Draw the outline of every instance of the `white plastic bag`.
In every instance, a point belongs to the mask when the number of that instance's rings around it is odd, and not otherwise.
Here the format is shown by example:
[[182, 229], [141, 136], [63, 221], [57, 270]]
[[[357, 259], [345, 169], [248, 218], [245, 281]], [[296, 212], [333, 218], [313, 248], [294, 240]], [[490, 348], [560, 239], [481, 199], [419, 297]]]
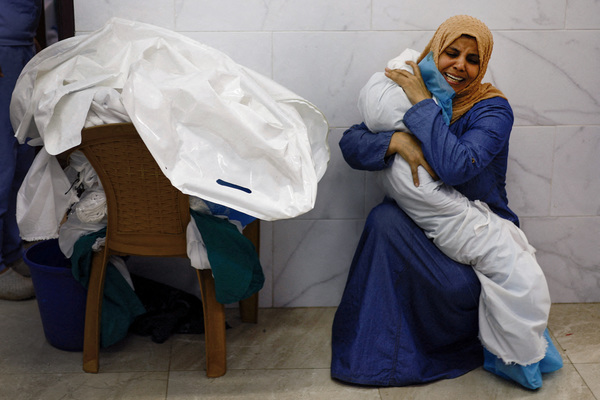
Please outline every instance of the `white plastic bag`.
[[17, 222], [19, 226], [21, 236], [24, 240], [33, 241], [49, 239], [58, 237], [58, 228], [70, 205], [77, 201], [77, 197], [74, 192], [69, 190], [71, 184], [55, 157], [50, 156], [43, 147], [37, 155], [17, 195]]
[[122, 119], [121, 103], [166, 176], [182, 192], [221, 204], [264, 220], [291, 218], [311, 210], [314, 205], [318, 181], [324, 173], [329, 157], [327, 141], [328, 125], [322, 113], [309, 102], [265, 77], [241, 66], [219, 51], [171, 31], [146, 24], [114, 18], [94, 33], [61, 41], [39, 53], [23, 70], [14, 92], [11, 107], [11, 119], [18, 139], [42, 137], [48, 153], [58, 154], [81, 143], [80, 132], [88, 120], [97, 119], [99, 107], [90, 115], [93, 104], [106, 104], [106, 111], [116, 113], [115, 120]]

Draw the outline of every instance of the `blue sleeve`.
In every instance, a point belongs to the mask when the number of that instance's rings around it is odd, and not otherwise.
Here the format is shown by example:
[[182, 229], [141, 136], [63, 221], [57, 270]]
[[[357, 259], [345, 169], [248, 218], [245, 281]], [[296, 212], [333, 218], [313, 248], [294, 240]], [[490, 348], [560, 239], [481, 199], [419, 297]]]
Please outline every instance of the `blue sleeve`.
[[410, 130], [421, 142], [424, 155], [428, 162], [444, 182], [454, 186], [468, 181], [482, 172], [499, 153], [504, 149], [508, 142], [514, 118], [511, 107], [506, 100], [501, 98], [494, 98], [479, 102], [466, 114], [449, 127], [444, 123], [439, 107], [431, 100], [425, 100], [416, 104], [405, 115], [404, 122]]
[[369, 130], [364, 123], [353, 126], [344, 133], [340, 141], [339, 145], [345, 160], [354, 169], [374, 171], [383, 169], [389, 166], [388, 159], [384, 158], [389, 146], [393, 131], [374, 133]]

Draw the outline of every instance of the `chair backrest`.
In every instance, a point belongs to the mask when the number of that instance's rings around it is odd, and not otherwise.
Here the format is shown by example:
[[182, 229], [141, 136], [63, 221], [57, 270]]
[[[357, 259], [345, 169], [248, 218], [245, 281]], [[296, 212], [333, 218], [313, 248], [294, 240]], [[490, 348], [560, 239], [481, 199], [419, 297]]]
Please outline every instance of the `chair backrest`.
[[186, 230], [190, 217], [188, 197], [175, 188], [165, 176], [131, 123], [111, 124], [82, 129], [82, 144], [76, 149], [82, 151], [98, 175], [106, 194], [108, 214], [106, 245], [109, 251], [123, 254], [157, 256], [186, 256]]

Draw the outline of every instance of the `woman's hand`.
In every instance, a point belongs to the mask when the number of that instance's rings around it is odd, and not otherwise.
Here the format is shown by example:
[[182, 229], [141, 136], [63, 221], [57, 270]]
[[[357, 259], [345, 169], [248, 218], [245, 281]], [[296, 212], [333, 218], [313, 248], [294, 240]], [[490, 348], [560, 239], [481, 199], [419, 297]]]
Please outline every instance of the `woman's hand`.
[[418, 167], [421, 166], [432, 176], [434, 180], [439, 179], [435, 172], [425, 159], [419, 141], [410, 133], [398, 131], [393, 134], [391, 138], [390, 144], [386, 153], [386, 157], [390, 156], [394, 154], [399, 154], [409, 164], [415, 186], [419, 187]]
[[412, 61], [408, 61], [405, 63], [409, 65], [413, 68], [414, 74], [402, 69], [396, 69], [392, 70], [388, 68], [385, 69], [385, 75], [402, 87], [412, 105], [414, 105], [423, 100], [431, 98], [433, 97], [427, 88], [422, 78], [420, 70], [417, 64]]

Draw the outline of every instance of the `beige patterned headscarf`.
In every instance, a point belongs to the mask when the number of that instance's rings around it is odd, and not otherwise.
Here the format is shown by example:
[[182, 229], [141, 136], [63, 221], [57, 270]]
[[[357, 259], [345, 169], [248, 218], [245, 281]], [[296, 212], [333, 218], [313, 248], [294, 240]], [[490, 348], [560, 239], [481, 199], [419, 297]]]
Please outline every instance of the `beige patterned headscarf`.
[[437, 66], [438, 62], [438, 57], [445, 49], [457, 39], [463, 35], [468, 35], [476, 38], [480, 62], [480, 68], [479, 73], [473, 81], [466, 87], [455, 95], [453, 101], [453, 114], [450, 123], [454, 122], [469, 110], [473, 105], [482, 100], [495, 97], [499, 97], [506, 98], [502, 92], [489, 83], [482, 84], [481, 82], [486, 72], [488, 63], [493, 49], [493, 40], [492, 33], [484, 23], [473, 17], [465, 15], [458, 15], [448, 19], [440, 25], [431, 40], [422, 53], [418, 61], [420, 62], [429, 52], [433, 52], [433, 57]]

